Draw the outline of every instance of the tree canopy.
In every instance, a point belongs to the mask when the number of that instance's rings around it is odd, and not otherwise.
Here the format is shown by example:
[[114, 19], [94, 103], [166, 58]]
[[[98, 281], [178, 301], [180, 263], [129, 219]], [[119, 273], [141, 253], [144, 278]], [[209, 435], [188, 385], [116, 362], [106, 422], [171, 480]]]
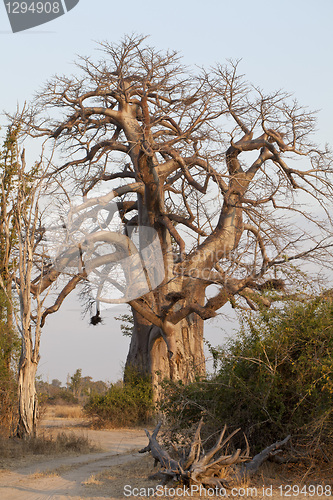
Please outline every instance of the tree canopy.
[[[282, 89], [268, 93], [248, 82], [239, 72], [239, 63], [233, 61], [207, 69], [191, 70], [183, 66], [179, 54], [173, 51], [161, 52], [147, 45], [144, 37], [131, 36], [117, 44], [101, 43], [102, 58], [96, 61], [89, 57], [81, 57], [77, 63], [79, 74], [72, 76], [56, 76], [47, 83], [34, 100], [17, 118], [24, 123], [25, 133], [35, 137], [45, 137], [59, 154], [53, 157], [53, 175], [62, 183], [71, 182], [72, 193], [83, 197], [73, 216], [77, 224], [102, 207], [109, 213], [101, 230], [94, 228], [93, 234], [84, 233], [81, 241], [80, 260], [75, 279], [85, 280], [82, 271], [86, 259], [96, 258], [95, 269], [105, 263], [110, 277], [135, 228], [149, 227], [155, 230], [163, 257], [154, 268], [154, 255], [149, 257], [151, 268], [146, 264], [145, 275], [149, 286], [156, 267], [163, 267], [163, 277], [144, 292], [128, 299], [135, 316], [134, 333], [149, 327], [145, 355], [150, 356], [157, 338], [167, 345], [171, 376], [175, 376], [191, 347], [181, 349], [180, 345], [191, 344], [193, 326], [200, 329], [203, 320], [213, 317], [229, 301], [235, 306], [257, 309], [259, 304], [269, 306], [274, 297], [285, 293], [286, 287], [293, 285], [293, 263], [308, 261], [330, 264], [331, 250], [332, 155], [328, 147], [321, 148], [313, 143], [315, 115]], [[125, 239], [110, 230], [115, 212], [108, 205], [115, 199]], [[61, 272], [54, 268], [40, 276], [41, 289], [48, 287]], [[146, 242], [138, 241], [141, 249], [153, 242], [153, 236], [145, 236]], [[104, 244], [109, 245], [104, 253], [98, 254], [96, 248]], [[175, 333], [180, 325], [189, 333]], [[117, 288], [117, 278], [113, 277], [113, 284]], [[135, 253], [135, 249], [130, 249], [128, 255]]]

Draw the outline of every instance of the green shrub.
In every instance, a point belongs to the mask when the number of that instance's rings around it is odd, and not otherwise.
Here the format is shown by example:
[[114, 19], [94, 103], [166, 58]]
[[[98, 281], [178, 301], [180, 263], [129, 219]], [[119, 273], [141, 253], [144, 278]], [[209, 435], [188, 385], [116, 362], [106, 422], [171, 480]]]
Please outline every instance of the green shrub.
[[78, 398], [74, 396], [71, 392], [66, 389], [62, 388], [61, 387], [57, 393], [53, 395], [47, 396], [46, 403], [51, 405], [62, 404], [79, 404]]
[[88, 402], [84, 407], [85, 414], [93, 420], [94, 425], [98, 427], [123, 427], [139, 425], [149, 423], [153, 416], [154, 410], [151, 381], [149, 377], [143, 377], [134, 373], [126, 372], [126, 384], [121, 383], [113, 384], [105, 395], [96, 394], [91, 396]]
[[10, 374], [1, 375], [0, 384], [0, 435], [4, 435], [8, 436], [13, 433], [17, 425], [18, 410], [17, 397], [17, 383], [14, 377]]
[[192, 425], [204, 416], [210, 433], [225, 423], [231, 428], [240, 427], [246, 434], [254, 451], [290, 434], [294, 435], [294, 442], [312, 445], [332, 441], [333, 435], [333, 302], [328, 294], [307, 303], [289, 303], [282, 309], [277, 308], [246, 316], [243, 320], [241, 331], [223, 348], [217, 349], [214, 353], [218, 367], [217, 373], [209, 378], [202, 379], [186, 386], [180, 383], [165, 382], [165, 394], [162, 409], [168, 416], [175, 427]]
[[20, 350], [21, 347], [19, 338], [17, 333], [12, 326], [10, 313], [11, 307], [4, 292], [0, 287], [0, 433], [6, 435], [11, 435], [17, 424], [18, 409], [17, 390], [17, 369]]

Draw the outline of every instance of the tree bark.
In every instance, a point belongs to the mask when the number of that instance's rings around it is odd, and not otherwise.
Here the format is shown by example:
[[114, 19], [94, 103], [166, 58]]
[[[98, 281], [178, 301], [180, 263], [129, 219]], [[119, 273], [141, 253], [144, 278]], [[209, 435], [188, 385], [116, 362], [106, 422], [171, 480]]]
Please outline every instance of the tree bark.
[[203, 337], [203, 320], [196, 315], [192, 314], [187, 318], [174, 325], [172, 334], [176, 348], [175, 352], [170, 352], [165, 335], [161, 328], [156, 327], [147, 321], [134, 310], [134, 327], [128, 355], [126, 363], [125, 374], [127, 369], [131, 369], [145, 376], [150, 375], [153, 385], [155, 398], [158, 399], [160, 392], [160, 384], [163, 379], [181, 380], [185, 383], [193, 381], [197, 375], [205, 375], [205, 363]]
[[30, 356], [28, 352], [25, 356], [21, 356], [19, 367], [18, 388], [19, 410], [19, 419], [16, 433], [17, 437], [25, 439], [36, 435], [38, 411], [38, 400], [36, 391], [35, 380], [38, 364], [38, 363], [32, 360], [32, 356]]
[[[205, 362], [203, 344], [203, 320], [195, 314], [190, 314], [176, 324], [169, 323], [165, 330], [151, 323], [132, 308], [134, 323], [133, 333], [125, 368], [125, 383], [127, 370], [151, 377], [153, 388], [154, 399], [158, 401], [161, 390], [161, 381], [165, 379], [181, 380], [185, 383], [193, 381], [197, 375], [205, 375]], [[155, 157], [155, 162], [150, 158], [136, 152], [134, 147], [131, 154], [133, 164], [137, 165], [140, 175], [145, 182], [145, 195], [138, 194], [138, 218], [139, 226], [146, 226], [153, 227], [158, 234], [164, 259], [165, 278], [163, 283], [155, 295], [147, 296], [147, 300], [156, 303], [161, 318], [163, 307], [170, 305], [170, 301], [165, 299], [169, 292], [180, 292], [184, 278], [176, 279], [173, 270], [174, 265], [171, 238], [167, 228], [159, 219], [159, 214], [165, 210], [164, 201], [165, 194], [157, 177], [154, 165], [158, 163]], [[204, 304], [204, 289], [195, 289], [188, 279], [188, 284], [193, 290], [193, 296], [200, 304]], [[137, 143], [139, 143], [140, 134], [137, 130], [134, 134]], [[132, 131], [127, 131], [127, 136], [131, 137]]]

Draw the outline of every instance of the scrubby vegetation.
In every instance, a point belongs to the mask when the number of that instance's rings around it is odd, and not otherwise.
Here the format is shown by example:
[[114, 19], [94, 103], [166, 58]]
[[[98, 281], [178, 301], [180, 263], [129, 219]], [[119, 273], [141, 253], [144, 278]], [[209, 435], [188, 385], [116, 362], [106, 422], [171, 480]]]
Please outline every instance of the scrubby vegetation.
[[164, 397], [161, 407], [175, 431], [193, 425], [204, 415], [208, 432], [214, 432], [225, 423], [232, 429], [240, 426], [249, 439], [252, 451], [256, 451], [289, 434], [293, 435], [293, 443], [307, 446], [312, 450], [323, 450], [333, 437], [333, 300], [330, 294], [325, 294], [307, 303], [290, 303], [279, 309], [264, 310], [256, 315], [251, 314], [243, 318], [241, 331], [223, 347], [212, 351], [215, 357], [216, 371], [215, 376], [199, 379], [194, 383], [186, 386], [181, 383], [164, 382]]
[[32, 437], [28, 440], [11, 439], [0, 437], [0, 468], [3, 464], [8, 465], [8, 460], [15, 460], [26, 457], [36, 455], [52, 455], [76, 453], [86, 453], [96, 451], [96, 446], [91, 443], [88, 438], [82, 435], [77, 435], [73, 433], [68, 433], [60, 432], [55, 437], [42, 435], [37, 437]]
[[[0, 150], [0, 177], [1, 181], [0, 196], [0, 432], [7, 435], [15, 428], [17, 415], [17, 373], [20, 348], [20, 339], [14, 325], [13, 314], [16, 305], [13, 299], [12, 287], [10, 274], [12, 270], [8, 246], [13, 247], [17, 237], [14, 229], [12, 203], [14, 188], [17, 178], [17, 167], [16, 144], [19, 127], [9, 127], [4, 141]], [[6, 238], [10, 244], [6, 246]], [[8, 207], [7, 201], [11, 201]]]
[[7, 299], [4, 292], [0, 289], [0, 430], [1, 434], [10, 434], [16, 426], [17, 412], [17, 366], [20, 348], [20, 344], [18, 336], [8, 319], [8, 311], [9, 307]]
[[6, 367], [2, 366], [1, 359], [0, 360], [0, 433], [8, 435], [12, 433], [15, 428], [16, 424], [18, 411], [17, 410], [17, 383], [15, 378], [15, 374], [10, 371], [7, 371]]
[[108, 385], [102, 381], [93, 381], [91, 376], [82, 376], [82, 370], [78, 368], [70, 378], [68, 382], [64, 387], [59, 379], [53, 379], [51, 383], [46, 382], [42, 380], [38, 380], [36, 384], [40, 403], [50, 405], [79, 405], [81, 406], [86, 403], [90, 396], [98, 394], [101, 395], [106, 393], [108, 389]]
[[105, 395], [92, 395], [84, 408], [85, 413], [91, 420], [94, 426], [101, 427], [111, 427], [115, 428], [140, 425], [148, 423], [152, 419], [154, 412], [153, 398], [151, 381], [149, 377], [145, 378], [134, 373], [126, 372], [126, 385], [121, 382], [113, 384]]

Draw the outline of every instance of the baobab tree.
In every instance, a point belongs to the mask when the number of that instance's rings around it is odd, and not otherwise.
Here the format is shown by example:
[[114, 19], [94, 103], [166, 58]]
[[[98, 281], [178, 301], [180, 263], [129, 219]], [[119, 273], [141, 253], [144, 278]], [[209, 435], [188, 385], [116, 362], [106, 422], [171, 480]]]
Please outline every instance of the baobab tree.
[[[144, 373], [151, 373], [155, 381], [157, 371], [163, 376], [188, 381], [204, 371], [203, 321], [213, 317], [227, 304], [254, 309], [271, 304], [292, 281], [293, 262], [328, 260], [331, 246], [331, 224], [329, 208], [332, 198], [332, 160], [329, 149], [321, 149], [310, 142], [316, 117], [283, 90], [267, 94], [247, 82], [238, 72], [238, 63], [230, 62], [195, 74], [183, 66], [176, 52], [161, 53], [146, 45], [144, 37], [126, 37], [120, 44], [100, 43], [103, 58], [97, 61], [83, 56], [77, 64], [80, 72], [79, 76], [56, 76], [45, 85], [29, 108], [20, 115], [28, 135], [47, 137], [54, 148], [59, 150], [59, 159], [54, 164], [54, 175], [62, 181], [71, 179], [74, 194], [82, 196], [76, 216], [91, 207], [106, 206], [112, 200], [116, 202], [123, 229], [118, 245], [126, 245], [124, 237], [134, 228], [151, 228], [158, 237], [162, 256], [163, 278], [140, 295], [125, 298], [132, 308], [135, 325], [126, 365]], [[55, 268], [41, 278], [41, 290], [48, 286], [62, 270]], [[102, 241], [104, 233], [97, 237], [95, 229], [89, 245], [80, 249], [83, 263], [91, 245]], [[116, 260], [112, 252], [103, 259], [110, 264]], [[138, 245], [146, 246], [154, 240], [152, 235]]]

